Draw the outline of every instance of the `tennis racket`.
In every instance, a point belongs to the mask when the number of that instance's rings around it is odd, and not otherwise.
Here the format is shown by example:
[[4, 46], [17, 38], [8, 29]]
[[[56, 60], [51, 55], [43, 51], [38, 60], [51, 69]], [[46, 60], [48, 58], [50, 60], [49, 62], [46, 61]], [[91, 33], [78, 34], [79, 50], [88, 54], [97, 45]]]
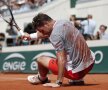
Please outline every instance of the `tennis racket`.
[[11, 7], [9, 4], [9, 1], [11, 0], [7, 0], [7, 2], [4, 1], [6, 0], [0, 0], [0, 16], [6, 23], [10, 24], [16, 28], [22, 37], [24, 34], [24, 33], [19, 27], [16, 22], [12, 12]]

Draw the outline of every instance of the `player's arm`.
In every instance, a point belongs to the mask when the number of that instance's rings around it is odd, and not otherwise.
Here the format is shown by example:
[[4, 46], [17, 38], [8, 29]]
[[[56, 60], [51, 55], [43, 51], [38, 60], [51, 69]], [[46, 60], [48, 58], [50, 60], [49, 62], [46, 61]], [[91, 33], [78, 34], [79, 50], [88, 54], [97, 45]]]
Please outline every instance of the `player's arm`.
[[36, 33], [30, 33], [32, 34], [24, 33], [25, 34], [21, 37], [24, 39], [30, 40], [31, 39], [36, 39], [43, 38], [47, 38], [48, 36], [47, 35], [43, 35], [43, 34], [37, 31]]
[[67, 58], [66, 59], [66, 54], [65, 50], [60, 50], [62, 51], [57, 51], [57, 55], [58, 63], [58, 73], [57, 82], [55, 83], [62, 84], [63, 80], [64, 71]]
[[45, 86], [56, 87], [60, 87], [62, 85], [64, 72], [66, 60], [68, 60], [66, 58], [66, 54], [65, 50], [59, 50], [61, 51], [57, 51], [57, 55], [58, 63], [58, 74], [56, 83], [47, 83], [43, 85]]

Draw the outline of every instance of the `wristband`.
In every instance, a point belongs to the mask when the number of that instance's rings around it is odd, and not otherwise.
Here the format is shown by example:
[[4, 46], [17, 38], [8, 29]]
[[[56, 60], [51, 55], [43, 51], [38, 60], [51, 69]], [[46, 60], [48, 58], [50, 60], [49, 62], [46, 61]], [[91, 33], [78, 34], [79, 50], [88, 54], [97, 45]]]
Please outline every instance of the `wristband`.
[[21, 36], [24, 36], [24, 33], [21, 29], [19, 32]]
[[61, 86], [62, 84], [62, 82], [58, 80], [57, 79], [56, 84], [57, 84]]
[[37, 38], [37, 33], [32, 33], [31, 35], [30, 33], [30, 38], [33, 39]]

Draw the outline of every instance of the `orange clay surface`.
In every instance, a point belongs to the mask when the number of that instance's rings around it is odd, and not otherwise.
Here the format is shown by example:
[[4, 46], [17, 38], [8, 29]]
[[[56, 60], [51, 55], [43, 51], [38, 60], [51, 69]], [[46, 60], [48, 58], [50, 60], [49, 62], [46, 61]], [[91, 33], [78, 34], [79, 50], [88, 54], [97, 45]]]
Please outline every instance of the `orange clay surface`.
[[[108, 90], [108, 74], [89, 74], [84, 78], [85, 82], [85, 85], [81, 86], [70, 86], [66, 83], [69, 81], [65, 78], [64, 77], [64, 82], [62, 87], [58, 88], [45, 87], [41, 85], [43, 84], [38, 85], [34, 85], [30, 84], [27, 80], [27, 76], [31, 74], [6, 74], [0, 73], [0, 90]], [[56, 76], [51, 74], [48, 75], [52, 82], [55, 82], [56, 80]]]

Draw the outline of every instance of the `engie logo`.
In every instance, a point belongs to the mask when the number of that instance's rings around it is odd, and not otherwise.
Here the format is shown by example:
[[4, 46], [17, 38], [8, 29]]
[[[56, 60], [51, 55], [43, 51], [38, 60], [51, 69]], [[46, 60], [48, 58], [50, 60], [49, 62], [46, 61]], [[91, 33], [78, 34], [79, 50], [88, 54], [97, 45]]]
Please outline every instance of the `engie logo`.
[[30, 67], [32, 71], [33, 70], [34, 72], [34, 70], [38, 70], [38, 67], [36, 61], [38, 57], [43, 56], [56, 57], [55, 55], [49, 52], [42, 52], [44, 53], [40, 53], [33, 57], [32, 62]]
[[100, 64], [102, 62], [103, 58], [103, 52], [98, 50], [99, 51], [95, 51], [94, 53], [95, 57], [95, 64]]
[[22, 54], [18, 53], [14, 53], [9, 55], [4, 59], [3, 68], [3, 70], [6, 71], [16, 71], [25, 70], [26, 62], [25, 63], [25, 58]]

